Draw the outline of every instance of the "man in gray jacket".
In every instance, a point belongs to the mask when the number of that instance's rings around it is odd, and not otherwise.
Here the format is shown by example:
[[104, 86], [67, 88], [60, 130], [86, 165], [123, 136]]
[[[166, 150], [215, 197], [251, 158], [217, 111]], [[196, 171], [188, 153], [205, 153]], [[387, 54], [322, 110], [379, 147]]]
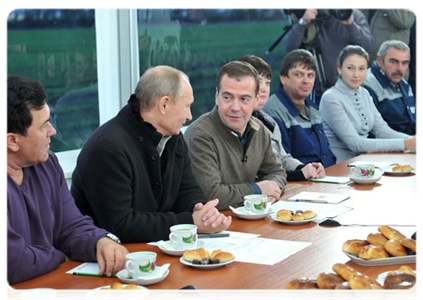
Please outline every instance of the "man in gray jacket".
[[259, 98], [259, 79], [257, 71], [247, 62], [233, 61], [223, 66], [218, 74], [215, 100], [216, 104], [212, 111], [203, 115], [187, 128], [185, 135], [195, 176], [207, 198], [218, 198], [220, 202], [217, 208], [221, 210], [228, 209], [230, 205], [236, 207], [242, 206], [244, 196], [250, 194], [266, 194], [270, 202], [275, 202], [279, 199], [286, 185], [286, 173], [272, 149], [270, 136], [263, 124], [253, 117], [252, 114]]

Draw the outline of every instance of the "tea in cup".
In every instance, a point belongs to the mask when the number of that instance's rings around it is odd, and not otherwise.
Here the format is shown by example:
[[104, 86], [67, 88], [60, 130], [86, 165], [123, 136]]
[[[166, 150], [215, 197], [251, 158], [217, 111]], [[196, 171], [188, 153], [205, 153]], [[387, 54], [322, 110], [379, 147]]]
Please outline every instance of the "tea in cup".
[[269, 207], [267, 201], [267, 195], [257, 194], [252, 194], [254, 195], [250, 195], [244, 196], [244, 207], [245, 207], [247, 211], [257, 214], [264, 213], [268, 212]]
[[356, 166], [351, 168], [351, 173], [359, 177], [364, 178], [369, 178], [375, 175], [375, 165], [369, 164], [365, 164], [367, 165], [358, 165]]
[[197, 246], [197, 226], [192, 224], [181, 224], [179, 225], [175, 225], [170, 228], [171, 234], [170, 232], [169, 238], [174, 248], [180, 250], [191, 249], [195, 249]]
[[126, 255], [127, 262], [126, 263], [126, 269], [133, 279], [149, 276], [155, 269], [156, 267], [156, 262], [157, 254], [154, 252], [145, 251], [136, 252], [130, 253]]

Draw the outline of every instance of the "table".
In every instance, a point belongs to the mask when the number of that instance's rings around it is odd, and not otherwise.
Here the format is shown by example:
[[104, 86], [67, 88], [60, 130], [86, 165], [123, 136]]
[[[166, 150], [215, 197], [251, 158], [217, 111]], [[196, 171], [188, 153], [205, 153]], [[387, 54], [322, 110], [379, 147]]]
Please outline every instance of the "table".
[[[370, 232], [377, 232], [377, 226], [360, 227], [356, 226], [326, 227], [320, 226], [313, 222], [299, 226], [290, 226], [275, 222], [269, 218], [253, 221], [238, 219], [230, 210], [224, 213], [233, 216], [233, 221], [229, 230], [254, 233], [266, 238], [312, 242], [311, 245], [273, 266], [235, 262], [223, 268], [212, 270], [198, 270], [182, 265], [177, 257], [167, 256], [156, 247], [142, 243], [125, 245], [130, 252], [145, 250], [158, 252], [157, 264], [171, 263], [170, 273], [164, 281], [148, 287], [150, 289], [179, 289], [187, 285], [193, 285], [200, 289], [284, 289], [290, 280], [303, 277], [316, 277], [322, 272], [331, 272], [334, 263], [345, 263], [365, 274], [376, 278], [382, 272], [396, 269], [401, 265], [369, 267], [356, 265], [343, 253], [341, 248], [344, 241], [356, 238], [365, 239]], [[369, 185], [317, 183], [313, 182], [294, 182], [288, 184], [282, 198], [283, 201], [303, 190], [336, 193], [351, 193], [351, 198], [341, 203], [355, 208], [337, 218], [341, 223], [352, 218], [358, 224], [366, 224], [371, 220], [376, 220], [383, 224], [402, 224], [401, 221], [417, 222], [417, 206], [416, 183], [415, 173], [403, 176], [383, 176], [381, 180], [375, 184]], [[67, 261], [51, 273], [11, 286], [15, 289], [27, 289], [41, 287], [60, 289], [90, 289], [111, 284], [119, 279], [111, 278], [70, 275], [64, 273], [77, 266], [81, 262]], [[360, 160], [375, 162], [395, 162], [416, 166], [416, 155], [401, 153], [375, 153], [362, 155], [348, 161], [340, 163], [326, 169], [327, 176], [347, 176], [350, 170], [345, 164]], [[416, 227], [400, 227], [400, 231], [409, 236], [416, 231]], [[409, 264], [415, 270], [417, 264]]]

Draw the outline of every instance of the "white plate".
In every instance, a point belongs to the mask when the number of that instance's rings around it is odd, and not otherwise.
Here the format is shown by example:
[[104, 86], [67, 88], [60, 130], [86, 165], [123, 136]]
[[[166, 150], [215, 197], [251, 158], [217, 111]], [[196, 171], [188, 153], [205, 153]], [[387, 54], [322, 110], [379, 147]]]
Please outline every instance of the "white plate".
[[[127, 270], [128, 269], [123, 269], [116, 274], [117, 276], [122, 282], [130, 284], [142, 285], [145, 286], [154, 284], [163, 281], [168, 275], [170, 273], [169, 269], [165, 272], [163, 276], [159, 277], [156, 277], [152, 276], [152, 278], [141, 278], [135, 279], [131, 277], [130, 276]], [[161, 267], [157, 266], [156, 265], [156, 269]]]
[[[385, 282], [386, 276], [391, 272], [396, 270], [391, 270], [393, 271], [387, 271], [380, 274], [379, 275], [377, 279], [377, 280], [382, 287], [384, 284], [384, 280]], [[417, 271], [415, 270], [414, 271], [414, 272], [417, 276]]]
[[401, 264], [405, 264], [416, 263], [416, 255], [409, 255], [405, 256], [391, 257], [380, 259], [367, 259], [369, 260], [362, 259], [355, 255], [344, 252], [344, 254], [348, 256], [353, 262], [359, 265], [366, 266], [381, 266], [388, 265]]
[[381, 176], [374, 178], [359, 178], [355, 176], [349, 176], [349, 179], [355, 183], [357, 184], [361, 184], [366, 185], [373, 184], [380, 180], [381, 178]]
[[[142, 290], [142, 293], [133, 297], [130, 297], [124, 299], [126, 300], [135, 300], [142, 299], [146, 297], [150, 294], [150, 291], [145, 287], [139, 285], [138, 288], [139, 286]], [[95, 291], [96, 293], [99, 289], [106, 288], [110, 288], [110, 285], [104, 285], [106, 286], [101, 286], [92, 290], [85, 294], [85, 299], [88, 300], [95, 300], [94, 297]], [[123, 287], [127, 286], [127, 284], [124, 284]]]
[[159, 249], [163, 251], [165, 253], [172, 256], [182, 256], [186, 250], [194, 250], [203, 247], [205, 243], [203, 242], [205, 241], [197, 240], [197, 247], [190, 249], [179, 250], [173, 249], [173, 246], [171, 242], [169, 241], [165, 241], [166, 245], [167, 248], [165, 248], [160, 245], [158, 245]]
[[225, 266], [234, 262], [234, 259], [229, 261], [217, 264], [202, 265], [200, 264], [194, 264], [183, 259], [183, 257], [181, 257], [180, 260], [181, 263], [188, 266], [199, 269], [216, 269]]
[[230, 208], [234, 213], [237, 217], [248, 220], [255, 220], [262, 219], [266, 217], [270, 214], [272, 213], [272, 208], [269, 208], [268, 212], [260, 214], [255, 214], [248, 211], [244, 206], [236, 208], [234, 208], [230, 206]]
[[410, 171], [403, 172], [399, 171], [392, 171], [392, 166], [389, 167], [381, 168], [382, 172], [383, 170], [385, 174], [392, 175], [406, 175], [411, 173], [415, 173], [415, 168], [414, 168]]
[[271, 217], [273, 220], [287, 225], [300, 225], [308, 223], [316, 219], [317, 217], [317, 215], [313, 218], [301, 221], [286, 221], [278, 220], [276, 216], [276, 214], [272, 214]]

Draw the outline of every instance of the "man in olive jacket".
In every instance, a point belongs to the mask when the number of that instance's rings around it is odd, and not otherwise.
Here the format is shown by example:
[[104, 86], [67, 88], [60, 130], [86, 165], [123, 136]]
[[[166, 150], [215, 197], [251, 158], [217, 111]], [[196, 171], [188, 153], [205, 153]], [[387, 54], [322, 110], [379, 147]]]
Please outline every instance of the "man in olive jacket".
[[212, 111], [203, 115], [189, 126], [184, 134], [187, 142], [193, 166], [194, 173], [206, 197], [219, 199], [218, 209], [228, 209], [230, 205], [237, 208], [243, 204], [243, 196], [250, 194], [266, 194], [271, 203], [279, 199], [286, 185], [286, 173], [272, 149], [270, 135], [262, 123], [251, 115], [258, 100], [259, 80], [257, 71], [247, 62], [233, 61], [223, 66], [218, 75], [216, 97], [216, 105]]

